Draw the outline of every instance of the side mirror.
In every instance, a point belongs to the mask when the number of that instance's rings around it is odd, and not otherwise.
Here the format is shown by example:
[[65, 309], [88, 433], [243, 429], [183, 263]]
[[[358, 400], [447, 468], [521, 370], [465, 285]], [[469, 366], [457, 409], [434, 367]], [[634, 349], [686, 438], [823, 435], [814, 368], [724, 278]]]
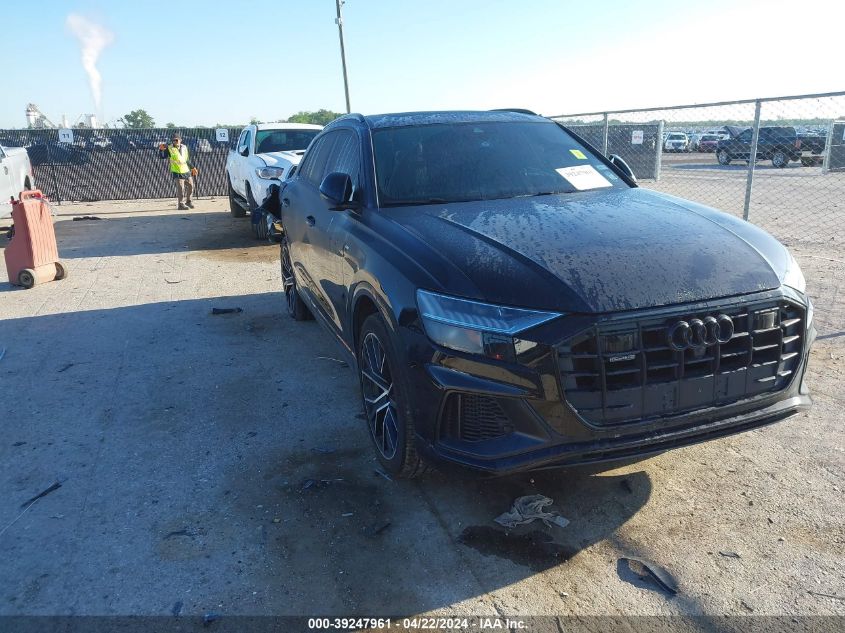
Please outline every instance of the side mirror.
[[247, 157], [249, 155], [249, 151], [248, 146], [243, 148], [239, 151], [239, 152], [241, 156]]
[[271, 242], [280, 243], [283, 241], [284, 236], [284, 232], [281, 220], [270, 217], [267, 218], [268, 230], [268, 237]]
[[616, 167], [621, 171], [630, 179], [634, 182], [638, 181], [633, 171], [624, 159], [620, 156], [616, 154], [611, 154], [609, 157], [609, 161]]
[[333, 205], [331, 210], [343, 210], [357, 206], [352, 199], [353, 197], [353, 189], [351, 177], [347, 174], [339, 172], [331, 172], [323, 180], [319, 188], [321, 195], [325, 198]]

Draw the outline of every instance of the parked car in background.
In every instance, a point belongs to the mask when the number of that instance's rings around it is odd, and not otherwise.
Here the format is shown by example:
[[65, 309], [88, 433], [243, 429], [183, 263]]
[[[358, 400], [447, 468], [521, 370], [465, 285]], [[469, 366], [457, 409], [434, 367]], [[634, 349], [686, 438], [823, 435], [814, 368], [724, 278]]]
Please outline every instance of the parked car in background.
[[827, 132], [822, 130], [808, 130], [797, 134], [798, 139], [800, 142], [802, 151], [800, 160], [803, 166], [808, 166], [817, 165], [822, 163], [824, 159], [824, 153], [827, 140]]
[[282, 187], [280, 259], [288, 313], [298, 321], [314, 316], [336, 339], [358, 374], [366, 426], [382, 468], [396, 476], [413, 476], [424, 470], [425, 460], [443, 460], [494, 473], [638, 457], [759, 427], [806, 409], [811, 403], [803, 377], [815, 332], [803, 276], [787, 249], [762, 230], [735, 217], [689, 201], [637, 187], [621, 161], [614, 162], [577, 140], [566, 128], [542, 117], [512, 112], [432, 112], [340, 117], [315, 138], [297, 172]]
[[[759, 135], [756, 156], [756, 160], [771, 160], [774, 167], [782, 168], [787, 167], [790, 161], [800, 161], [804, 155], [801, 142], [798, 138], [794, 127], [784, 126], [764, 126], [759, 128]], [[751, 154], [752, 136], [753, 130], [749, 127], [733, 138], [720, 140], [717, 144], [716, 155], [719, 164], [727, 165], [734, 159], [749, 161]], [[811, 150], [806, 156], [806, 160], [811, 160], [813, 155]]]
[[0, 218], [10, 217], [11, 213], [11, 205], [7, 203], [13, 197], [17, 199], [21, 191], [34, 188], [35, 184], [31, 163], [26, 149], [19, 147], [7, 147], [0, 145]]
[[299, 163], [309, 144], [323, 127], [317, 125], [288, 123], [265, 123], [246, 126], [241, 132], [234, 148], [229, 151], [226, 162], [226, 172], [228, 184], [230, 211], [233, 216], [242, 217], [258, 208], [267, 196], [271, 184], [279, 185]]
[[721, 140], [721, 136], [716, 134], [703, 134], [700, 139], [698, 145], [698, 151], [707, 153], [716, 151], [718, 141]]
[[97, 135], [99, 136], [93, 136], [87, 139], [85, 143], [85, 149], [89, 151], [106, 151], [111, 149], [111, 140], [105, 137]]
[[699, 144], [702, 134], [697, 132], [686, 132], [689, 140], [688, 151], [699, 151]]
[[666, 140], [664, 142], [664, 151], [669, 152], [685, 152], [689, 151], [689, 140], [686, 134], [681, 132], [671, 132], [666, 136]]
[[63, 165], [79, 165], [86, 164], [91, 162], [91, 152], [73, 145], [51, 141], [44, 142], [43, 141], [34, 143], [25, 149], [28, 154], [32, 165], [37, 166], [50, 164]]

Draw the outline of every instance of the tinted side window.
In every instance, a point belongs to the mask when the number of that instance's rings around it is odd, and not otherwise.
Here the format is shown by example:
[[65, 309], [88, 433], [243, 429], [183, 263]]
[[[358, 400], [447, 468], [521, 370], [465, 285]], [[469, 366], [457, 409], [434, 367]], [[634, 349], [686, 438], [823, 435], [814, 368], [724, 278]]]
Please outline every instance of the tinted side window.
[[308, 150], [304, 163], [302, 164], [299, 172], [300, 176], [315, 186], [319, 186], [326, 172], [326, 166], [332, 147], [335, 143], [336, 133], [329, 133], [317, 139], [314, 143]]
[[337, 141], [329, 158], [326, 170], [326, 174], [334, 172], [339, 172], [349, 174], [356, 189], [359, 185], [360, 163], [359, 143], [356, 134], [350, 131], [339, 131], [337, 135]]
[[751, 130], [747, 130], [743, 132], [737, 137], [738, 142], [739, 141], [744, 142], [750, 142], [752, 137], [752, 132]]

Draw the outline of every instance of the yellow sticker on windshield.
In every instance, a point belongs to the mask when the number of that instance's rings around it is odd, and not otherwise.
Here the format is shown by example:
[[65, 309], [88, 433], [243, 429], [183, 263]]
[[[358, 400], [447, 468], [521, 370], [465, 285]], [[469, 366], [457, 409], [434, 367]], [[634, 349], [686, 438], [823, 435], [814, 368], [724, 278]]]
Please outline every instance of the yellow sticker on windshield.
[[588, 158], [587, 157], [581, 150], [577, 149], [569, 149], [570, 153], [574, 156], [579, 159], [585, 160]]

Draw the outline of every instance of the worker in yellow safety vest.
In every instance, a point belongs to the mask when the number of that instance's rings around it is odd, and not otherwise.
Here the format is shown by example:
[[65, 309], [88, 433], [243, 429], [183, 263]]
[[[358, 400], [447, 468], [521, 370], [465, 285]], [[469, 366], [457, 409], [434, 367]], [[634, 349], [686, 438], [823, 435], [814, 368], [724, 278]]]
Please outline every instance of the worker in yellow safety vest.
[[192, 196], [194, 188], [193, 176], [197, 175], [198, 171], [191, 162], [188, 147], [182, 144], [180, 134], [174, 133], [169, 145], [159, 144], [159, 157], [169, 159], [170, 171], [176, 185], [177, 201], [179, 210], [193, 209]]

